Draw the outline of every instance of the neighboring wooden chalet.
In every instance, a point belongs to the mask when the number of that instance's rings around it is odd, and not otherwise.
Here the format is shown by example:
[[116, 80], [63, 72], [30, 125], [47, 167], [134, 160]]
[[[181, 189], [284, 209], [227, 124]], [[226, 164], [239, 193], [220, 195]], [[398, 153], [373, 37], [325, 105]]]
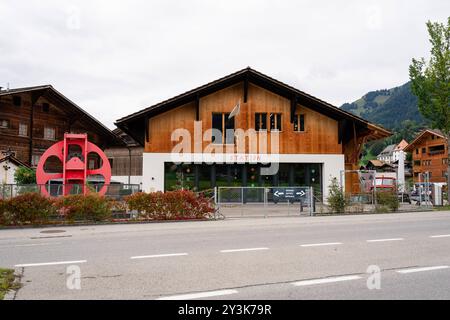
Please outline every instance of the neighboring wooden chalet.
[[[58, 141], [62, 140], [65, 132], [76, 133], [87, 133], [89, 140], [103, 149], [112, 145], [120, 145], [124, 143], [106, 127], [50, 85], [0, 90], [0, 151], [8, 150], [19, 160], [29, 166], [35, 167], [44, 151]], [[62, 164], [49, 160], [48, 171], [56, 172], [62, 169]], [[88, 160], [88, 168], [96, 168], [100, 166], [98, 157], [92, 156]]]
[[[143, 190], [169, 190], [181, 181], [183, 186], [199, 190], [219, 186], [314, 186], [317, 191], [326, 196], [331, 177], [339, 178], [341, 170], [348, 169], [357, 170], [362, 146], [368, 141], [388, 137], [391, 133], [383, 128], [250, 68], [247, 68], [117, 120], [116, 125], [132, 137], [144, 147], [143, 166]], [[274, 153], [271, 149], [269, 136], [267, 144], [270, 146], [266, 152], [259, 149], [254, 155], [248, 143], [245, 144], [245, 153], [230, 158], [227, 152], [236, 150], [238, 141], [232, 136], [228, 136], [225, 131], [238, 129], [246, 130], [252, 129], [258, 132], [279, 133], [280, 148]], [[190, 153], [184, 155], [186, 160], [183, 165], [174, 165], [172, 150], [180, 141], [172, 141], [171, 134], [180, 127], [191, 136], [191, 145], [197, 147]], [[259, 174], [264, 162], [275, 162], [280, 164], [277, 174], [270, 176]], [[196, 121], [201, 121], [200, 137], [206, 137], [203, 142], [194, 140]], [[214, 156], [206, 155], [205, 150], [212, 140], [216, 148]], [[212, 138], [207, 129], [218, 129], [222, 136]], [[232, 110], [240, 104], [239, 112], [233, 117], [229, 117]], [[196, 164], [190, 163], [194, 157]], [[236, 163], [229, 163], [231, 158]], [[225, 158], [227, 163], [221, 163]]]
[[448, 165], [448, 160], [447, 141], [444, 135], [438, 130], [433, 130], [427, 129], [420, 133], [413, 142], [408, 145], [405, 151], [412, 153], [413, 165], [413, 176], [414, 182], [423, 181], [423, 178], [418, 175], [425, 172], [430, 172], [430, 182], [441, 183], [445, 183], [447, 182], [446, 178]]

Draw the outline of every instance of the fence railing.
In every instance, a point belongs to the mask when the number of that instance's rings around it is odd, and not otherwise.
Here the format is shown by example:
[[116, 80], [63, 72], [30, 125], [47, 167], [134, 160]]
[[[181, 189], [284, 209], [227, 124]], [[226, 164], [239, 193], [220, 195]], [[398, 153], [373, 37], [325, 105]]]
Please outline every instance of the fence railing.
[[113, 199], [120, 200], [125, 196], [140, 192], [140, 184], [110, 184], [106, 185], [102, 184], [90, 184], [86, 185], [78, 184], [47, 184], [43, 185], [33, 184], [0, 184], [0, 199], [6, 199], [27, 193], [34, 193], [47, 194], [53, 197], [58, 197], [64, 195], [64, 192], [71, 194], [83, 194], [86, 189], [90, 192], [98, 192], [104, 187], [106, 187], [106, 191], [105, 196]]
[[[243, 216], [259, 214], [260, 215], [268, 216], [267, 212], [277, 213], [278, 212], [282, 213], [286, 211], [290, 214], [294, 212], [313, 215], [315, 208], [315, 204], [316, 200], [314, 196], [314, 192], [312, 187], [274, 187], [217, 187], [216, 203], [219, 208], [224, 207], [239, 207], [239, 215]], [[249, 210], [243, 210], [244, 206]], [[253, 204], [257, 206], [252, 208]], [[265, 208], [260, 207], [262, 204]], [[232, 211], [228, 209], [227, 211]]]

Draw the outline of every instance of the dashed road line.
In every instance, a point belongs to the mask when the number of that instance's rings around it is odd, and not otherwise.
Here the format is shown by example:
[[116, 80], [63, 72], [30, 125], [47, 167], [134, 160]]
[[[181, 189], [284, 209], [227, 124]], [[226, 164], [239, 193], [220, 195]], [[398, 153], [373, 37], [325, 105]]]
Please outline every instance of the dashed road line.
[[241, 252], [254, 251], [269, 250], [269, 248], [265, 247], [259, 247], [257, 248], [251, 248], [233, 249], [222, 250], [219, 252], [224, 253]]
[[297, 286], [306, 286], [313, 285], [330, 283], [348, 281], [361, 279], [361, 277], [356, 275], [351, 275], [349, 276], [341, 276], [325, 278], [313, 279], [309, 280], [305, 280], [294, 282], [293, 281], [292, 285]]
[[342, 245], [342, 243], [340, 242], [331, 242], [327, 243], [317, 243], [309, 244], [305, 244], [299, 245], [302, 247], [310, 247], [325, 246], [338, 245]]
[[133, 260], [138, 259], [143, 259], [154, 258], [171, 257], [182, 256], [186, 256], [189, 254], [187, 253], [173, 253], [169, 254], [159, 254], [153, 255], [135, 256], [129, 258]]
[[233, 289], [226, 289], [228, 290], [223, 290], [211, 291], [188, 294], [187, 294], [168, 296], [159, 298], [156, 300], [186, 300], [204, 298], [220, 296], [229, 295], [238, 293], [238, 291]]
[[397, 272], [403, 274], [419, 272], [430, 271], [436, 270], [445, 269], [449, 268], [449, 266], [441, 265], [443, 266], [419, 267], [421, 268], [411, 268], [399, 270], [395, 271]]
[[369, 243], [378, 242], [383, 242], [398, 241], [402, 241], [405, 239], [403, 238], [387, 238], [385, 239], [377, 239], [367, 240], [365, 241]]
[[36, 263], [22, 264], [18, 264], [14, 266], [16, 267], [25, 267], [44, 266], [58, 265], [73, 264], [78, 264], [85, 263], [88, 261], [86, 260], [78, 260], [74, 261], [66, 261], [52, 262]]
[[429, 237], [431, 238], [443, 238], [450, 237], [450, 234], [443, 234], [441, 235], [433, 235]]

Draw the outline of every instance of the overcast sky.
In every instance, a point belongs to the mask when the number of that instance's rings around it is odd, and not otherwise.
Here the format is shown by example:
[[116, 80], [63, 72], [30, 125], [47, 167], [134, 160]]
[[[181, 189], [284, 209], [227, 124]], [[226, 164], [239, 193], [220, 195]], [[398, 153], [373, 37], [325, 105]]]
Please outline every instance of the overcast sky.
[[79, 1], [43, 0], [0, 0], [0, 86], [6, 86], [9, 81], [11, 88], [34, 85], [51, 84], [87, 111], [111, 128], [116, 119], [248, 66], [338, 106], [357, 99], [368, 91], [398, 86], [408, 81], [408, 66], [412, 57], [428, 56], [429, 46], [425, 23], [429, 20], [445, 22], [450, 12], [450, 0], [364, 1], [359, 0], [325, 1], [318, 0], [304, 1], [225, 0], [135, 1], [92, 0]]

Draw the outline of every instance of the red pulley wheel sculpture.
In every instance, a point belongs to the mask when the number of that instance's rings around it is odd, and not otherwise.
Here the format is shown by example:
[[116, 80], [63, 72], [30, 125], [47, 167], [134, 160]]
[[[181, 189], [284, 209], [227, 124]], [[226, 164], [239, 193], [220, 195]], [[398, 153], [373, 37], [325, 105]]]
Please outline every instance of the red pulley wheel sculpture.
[[[106, 193], [111, 177], [111, 168], [108, 159], [102, 150], [94, 144], [88, 141], [87, 134], [73, 134], [65, 133], [64, 140], [56, 143], [46, 150], [40, 159], [37, 167], [36, 174], [37, 184], [41, 185], [42, 194], [49, 196], [49, 193], [45, 185], [51, 180], [56, 179], [62, 179], [63, 187], [63, 195], [69, 194], [73, 185], [82, 185], [84, 195], [89, 191], [86, 187], [87, 177], [91, 175], [100, 175], [104, 177], [104, 184], [98, 193], [102, 195]], [[47, 173], [44, 169], [44, 165], [48, 158], [53, 156], [57, 157], [61, 162], [63, 166], [62, 173]], [[96, 153], [101, 160], [102, 166], [97, 169], [88, 169], [87, 164], [88, 153]], [[71, 146], [75, 146], [80, 151], [76, 154], [71, 154], [69, 150]]]

